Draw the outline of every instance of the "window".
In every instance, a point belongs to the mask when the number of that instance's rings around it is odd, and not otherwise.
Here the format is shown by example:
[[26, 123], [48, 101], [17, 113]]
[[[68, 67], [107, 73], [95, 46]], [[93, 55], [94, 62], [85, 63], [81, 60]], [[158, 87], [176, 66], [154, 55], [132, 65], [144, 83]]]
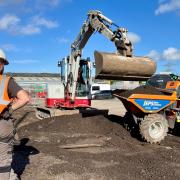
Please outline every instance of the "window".
[[92, 86], [92, 90], [100, 90], [100, 86]]

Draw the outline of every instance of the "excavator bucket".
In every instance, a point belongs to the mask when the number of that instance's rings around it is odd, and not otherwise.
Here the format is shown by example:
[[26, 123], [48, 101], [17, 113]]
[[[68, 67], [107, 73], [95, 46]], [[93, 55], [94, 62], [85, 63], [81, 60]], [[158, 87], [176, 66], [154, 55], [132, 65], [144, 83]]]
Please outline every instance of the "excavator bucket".
[[149, 79], [155, 72], [156, 70], [156, 63], [151, 59], [147, 57], [127, 57], [112, 53], [101, 52], [95, 51], [94, 53], [96, 69], [96, 73], [95, 78], [98, 79], [118, 80], [135, 81], [141, 81]]

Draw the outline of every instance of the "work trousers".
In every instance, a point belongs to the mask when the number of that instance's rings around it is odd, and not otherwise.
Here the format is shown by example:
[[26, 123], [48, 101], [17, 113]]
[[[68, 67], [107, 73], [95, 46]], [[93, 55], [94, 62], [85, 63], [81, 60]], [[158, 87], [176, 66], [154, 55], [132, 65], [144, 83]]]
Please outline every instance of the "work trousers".
[[5, 121], [7, 120], [0, 120], [0, 180], [8, 180], [12, 179], [10, 174], [14, 170], [11, 170], [12, 156], [12, 150], [14, 139], [14, 133], [15, 135], [13, 123], [11, 120]]

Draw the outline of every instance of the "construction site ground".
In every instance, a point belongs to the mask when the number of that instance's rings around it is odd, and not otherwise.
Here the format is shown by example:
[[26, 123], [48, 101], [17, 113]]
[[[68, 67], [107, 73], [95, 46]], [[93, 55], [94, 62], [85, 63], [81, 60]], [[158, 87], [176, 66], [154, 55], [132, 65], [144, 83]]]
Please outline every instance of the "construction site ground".
[[89, 113], [85, 113], [61, 116], [40, 120], [35, 117], [34, 108], [29, 106], [17, 111], [14, 115], [17, 120], [16, 121], [19, 138], [14, 147], [14, 155], [12, 165], [16, 173], [18, 173], [22, 180], [142, 180], [148, 179], [155, 180], [159, 179], [172, 180], [180, 179], [180, 138], [178, 134], [174, 135], [169, 134], [161, 144], [150, 144], [142, 141], [138, 134], [131, 134], [123, 127], [123, 119], [126, 112], [121, 102], [117, 98], [109, 100], [92, 100], [92, 107], [100, 109], [109, 109], [108, 115], [103, 115], [97, 111], [92, 111]]

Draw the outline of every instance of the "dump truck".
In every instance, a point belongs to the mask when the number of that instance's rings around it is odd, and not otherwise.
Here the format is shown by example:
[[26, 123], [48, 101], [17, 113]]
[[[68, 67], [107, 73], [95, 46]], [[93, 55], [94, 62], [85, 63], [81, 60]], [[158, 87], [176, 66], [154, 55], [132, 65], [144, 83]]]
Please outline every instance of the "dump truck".
[[176, 124], [180, 122], [180, 77], [173, 74], [169, 75], [155, 74], [148, 80], [146, 85], [140, 86], [134, 89], [130, 90], [115, 90], [112, 94], [116, 97], [122, 102], [127, 111], [127, 112], [124, 118], [124, 124], [125, 128], [131, 132], [136, 130], [136, 134], [139, 133], [144, 140], [152, 144], [160, 143], [166, 137], [168, 132], [173, 132]]
[[[95, 73], [95, 79], [120, 80], [128, 80], [133, 81], [146, 80], [154, 74], [156, 70], [156, 63], [151, 59], [147, 57], [141, 57], [133, 55], [133, 49], [132, 44], [127, 35], [128, 30], [126, 28], [120, 27], [107, 17], [103, 15], [100, 11], [92, 10], [88, 12], [87, 18], [83, 24], [77, 36], [71, 46], [70, 54], [64, 58], [58, 63], [61, 68], [61, 80], [60, 84], [51, 85], [51, 83], [48, 88], [45, 107], [38, 107], [36, 112], [36, 116], [40, 119], [54, 116], [64, 114], [70, 114], [74, 112], [81, 108], [87, 108], [91, 106], [91, 98], [90, 94], [91, 82], [91, 61], [87, 58], [82, 58], [82, 52], [90, 37], [96, 32], [100, 33], [104, 36], [114, 44], [116, 48], [116, 52], [100, 52], [97, 50], [94, 51], [95, 65], [96, 72]], [[95, 46], [95, 50], [99, 47]]]

